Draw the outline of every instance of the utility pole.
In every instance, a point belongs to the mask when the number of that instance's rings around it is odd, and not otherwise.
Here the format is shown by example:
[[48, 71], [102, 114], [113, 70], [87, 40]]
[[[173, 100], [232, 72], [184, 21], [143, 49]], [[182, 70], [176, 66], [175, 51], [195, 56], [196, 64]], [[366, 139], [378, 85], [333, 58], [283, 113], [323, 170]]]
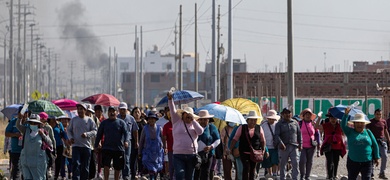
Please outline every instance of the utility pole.
[[117, 87], [116, 89], [117, 81], [117, 71], [118, 73], [117, 64], [117, 58], [116, 47], [114, 47], [114, 52], [113, 57], [114, 63], [113, 72], [114, 70], [113, 77], [114, 75], [113, 80], [113, 82], [112, 89], [114, 97], [118, 96], [117, 95], [116, 91]]
[[288, 88], [287, 92], [288, 96], [288, 105], [292, 107], [291, 111], [294, 115], [295, 113], [295, 87], [294, 83], [295, 84], [294, 80], [295, 80], [294, 76], [293, 59], [293, 42], [292, 23], [292, 0], [287, 0], [287, 8], [288, 15], [287, 13], [288, 25], [288, 72], [288, 80], [287, 82]]
[[111, 47], [109, 47], [109, 66], [108, 70], [109, 68], [109, 73], [108, 77], [109, 77], [108, 83], [109, 85], [108, 90], [108, 94], [112, 94], [111, 91], [111, 85], [112, 81], [111, 74], [112, 65], [111, 60]]
[[52, 49], [48, 48], [48, 61], [47, 59], [48, 63], [48, 92], [50, 96], [52, 95], [51, 92], [51, 52], [50, 50]]
[[28, 89], [29, 91], [29, 78], [27, 71], [28, 73], [28, 68], [26, 60], [26, 17], [29, 13], [26, 12], [26, 10], [27, 8], [25, 4], [24, 9], [24, 27], [23, 25], [24, 31], [24, 35], [23, 54], [23, 63], [22, 65], [24, 70], [23, 71], [23, 85], [24, 83], [23, 90], [23, 94], [24, 96], [23, 101], [26, 102], [28, 98], [29, 94]]
[[212, 102], [216, 102], [217, 100], [217, 88], [218, 88], [216, 72], [217, 67], [216, 62], [216, 49], [215, 45], [216, 45], [215, 39], [216, 35], [215, 28], [216, 28], [215, 21], [215, 0], [213, 0], [212, 3], [212, 73], [211, 92], [211, 96]]
[[144, 102], [144, 70], [143, 53], [143, 30], [141, 25], [140, 30], [140, 102], [143, 106]]
[[226, 99], [230, 99], [233, 98], [233, 67], [232, 42], [233, 42], [232, 39], [232, 0], [229, 0], [229, 4], [228, 21], [228, 50], [227, 69], [227, 88]]
[[38, 90], [39, 92], [39, 85], [38, 87], [39, 77], [39, 48], [40, 50], [39, 46], [39, 42], [38, 42], [40, 39], [38, 35], [37, 36], [35, 40], [36, 40], [36, 58], [35, 73], [35, 90]]
[[83, 97], [86, 97], [86, 91], [85, 93], [86, 87], [86, 73], [85, 75], [86, 71], [86, 65], [84, 65], [84, 68], [83, 77], [84, 75], [83, 80], [84, 78], [83, 83], [84, 86], [83, 91]]
[[20, 0], [18, 0], [18, 26], [17, 24], [18, 32], [18, 44], [16, 58], [16, 70], [15, 68], [16, 79], [15, 79], [18, 86], [16, 86], [16, 102], [21, 102], [22, 93], [22, 86], [24, 86], [22, 74], [23, 69], [22, 68], [22, 59], [21, 40], [21, 14], [22, 16], [21, 9], [21, 4]]
[[57, 68], [58, 54], [55, 54], [54, 59], [55, 57], [55, 74], [54, 79], [55, 77], [54, 82], [54, 93], [53, 97], [57, 97], [56, 98], [58, 97], [57, 92]]
[[180, 15], [179, 26], [179, 58], [178, 56], [179, 60], [179, 90], [183, 90], [183, 75], [182, 68], [183, 70], [182, 53], [182, 5], [180, 5], [180, 10], [179, 17]]
[[13, 0], [10, 0], [10, 36], [9, 53], [9, 58], [11, 71], [10, 74], [10, 104], [14, 104], [15, 103], [14, 98], [15, 100], [14, 89], [14, 75], [15, 65], [13, 59]]
[[141, 107], [142, 105], [139, 101], [139, 71], [138, 54], [138, 39], [137, 26], [135, 26], [135, 42], [134, 46], [135, 54], [135, 67], [134, 71], [135, 75], [135, 104]]
[[178, 68], [178, 61], [177, 46], [177, 36], [178, 32], [177, 31], [177, 27], [175, 23], [175, 32], [174, 30], [175, 37], [174, 41], [175, 51], [174, 64], [175, 62], [175, 88], [178, 88], [179, 87], [179, 83]]
[[28, 74], [29, 78], [29, 84], [27, 90], [27, 101], [30, 101], [30, 94], [31, 88], [32, 90], [34, 75], [33, 77], [34, 72], [33, 69], [34, 71], [33, 56], [33, 28], [35, 25], [34, 23], [29, 25], [31, 29], [31, 57], [30, 61]]
[[7, 97], [7, 72], [6, 74], [7, 66], [7, 60], [6, 56], [7, 57], [6, 53], [7, 49], [7, 40], [6, 36], [8, 32], [7, 31], [4, 37], [4, 67], [3, 72], [4, 70], [3, 78], [4, 76], [3, 89], [4, 89], [3, 92], [4, 101], [3, 102], [4, 108], [7, 107], [7, 100], [9, 100], [5, 97]]
[[219, 101], [221, 97], [220, 90], [221, 92], [221, 86], [220, 65], [221, 65], [220, 60], [221, 51], [219, 50], [221, 49], [220, 46], [220, 5], [218, 5], [218, 9], [217, 24], [217, 66], [217, 85], [217, 95], [216, 100]]
[[[199, 90], [198, 83], [199, 69], [198, 64], [199, 64], [198, 60], [197, 39], [197, 33], [198, 29], [197, 24], [198, 26], [197, 21], [197, 3], [195, 3], [195, 31], [194, 29], [195, 33], [195, 58], [194, 56], [195, 60], [195, 73], [194, 71], [195, 77], [194, 76], [195, 80], [195, 92], [198, 92]], [[198, 105], [198, 101], [195, 101], [195, 106], [197, 109]]]
[[73, 71], [75, 64], [74, 65], [75, 61], [71, 61], [70, 64], [71, 68], [70, 66], [71, 71], [70, 84], [71, 85], [70, 88], [71, 88], [70, 91], [70, 98], [73, 99]]

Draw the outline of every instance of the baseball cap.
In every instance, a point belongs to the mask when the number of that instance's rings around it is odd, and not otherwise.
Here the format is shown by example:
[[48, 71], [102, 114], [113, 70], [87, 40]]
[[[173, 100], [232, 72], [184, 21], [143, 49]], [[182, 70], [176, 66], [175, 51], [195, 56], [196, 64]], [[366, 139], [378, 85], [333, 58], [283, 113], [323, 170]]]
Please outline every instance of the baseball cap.
[[127, 103], [123, 102], [121, 102], [119, 106], [119, 109], [128, 109]]
[[83, 104], [76, 104], [76, 107], [80, 106], [84, 108], [86, 111], [88, 109], [86, 104], [82, 103]]
[[111, 109], [115, 110], [116, 112], [117, 108], [113, 106], [109, 106], [108, 109], [108, 111]]

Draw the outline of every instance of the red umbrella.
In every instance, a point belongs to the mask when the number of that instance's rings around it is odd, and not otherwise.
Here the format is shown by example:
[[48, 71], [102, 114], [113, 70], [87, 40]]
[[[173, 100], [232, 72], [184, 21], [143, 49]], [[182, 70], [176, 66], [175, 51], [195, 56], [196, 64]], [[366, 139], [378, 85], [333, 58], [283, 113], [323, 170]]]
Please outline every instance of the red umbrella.
[[109, 94], [106, 94], [102, 93], [100, 94], [96, 94], [88, 97], [80, 101], [84, 102], [88, 102], [92, 104], [94, 104], [106, 106], [119, 106], [120, 102], [118, 99], [113, 96]]
[[75, 110], [77, 109], [76, 104], [78, 104], [78, 102], [74, 100], [70, 99], [60, 99], [56, 100], [51, 101], [56, 105], [63, 110]]

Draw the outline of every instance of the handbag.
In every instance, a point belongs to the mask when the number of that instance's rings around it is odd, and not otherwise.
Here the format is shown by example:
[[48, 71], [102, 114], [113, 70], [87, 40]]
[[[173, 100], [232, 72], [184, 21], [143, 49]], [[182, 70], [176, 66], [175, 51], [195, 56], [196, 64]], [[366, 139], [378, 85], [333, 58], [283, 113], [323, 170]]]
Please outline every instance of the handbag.
[[305, 126], [307, 130], [307, 132], [310, 138], [311, 144], [314, 148], [315, 147], [319, 144], [318, 143], [316, 140], [311, 139], [311, 136], [309, 132], [306, 124], [305, 125]]
[[330, 152], [332, 147], [330, 143], [324, 143], [321, 147], [321, 152], [323, 153]]
[[250, 149], [250, 158], [253, 162], [258, 163], [263, 161], [264, 157], [263, 150], [261, 149], [258, 150], [253, 148], [253, 147], [249, 139], [248, 130], [247, 128], [245, 131], [245, 132], [247, 139]]
[[189, 136], [192, 141], [193, 147], [195, 154], [195, 158], [193, 162], [195, 166], [195, 169], [200, 169], [201, 163], [202, 165], [202, 160], [201, 156], [197, 153], [196, 152], [194, 141], [189, 133], [189, 132], [186, 125], [184, 123], [184, 125]]

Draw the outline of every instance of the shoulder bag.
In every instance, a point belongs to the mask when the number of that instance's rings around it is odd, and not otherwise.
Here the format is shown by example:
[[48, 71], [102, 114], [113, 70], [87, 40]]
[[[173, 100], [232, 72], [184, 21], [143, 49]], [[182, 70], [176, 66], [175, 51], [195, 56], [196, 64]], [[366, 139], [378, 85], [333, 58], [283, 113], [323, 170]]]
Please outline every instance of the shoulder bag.
[[192, 141], [193, 147], [195, 154], [195, 158], [193, 163], [195, 164], [195, 168], [198, 169], [200, 169], [201, 163], [202, 165], [202, 159], [198, 153], [196, 153], [196, 151], [194, 141], [192, 138], [192, 136], [191, 136], [185, 123], [183, 121], [183, 125], [184, 125], [187, 132]]
[[[261, 149], [258, 150], [254, 149], [249, 139], [249, 134], [248, 136], [249, 132], [248, 133], [249, 129], [248, 126], [245, 130], [245, 132], [247, 139], [250, 149], [250, 158], [253, 162], [258, 163], [258, 162], [262, 162], [264, 158], [263, 150]], [[262, 134], [260, 134], [260, 139], [262, 136]], [[244, 130], [243, 128], [242, 130]]]

